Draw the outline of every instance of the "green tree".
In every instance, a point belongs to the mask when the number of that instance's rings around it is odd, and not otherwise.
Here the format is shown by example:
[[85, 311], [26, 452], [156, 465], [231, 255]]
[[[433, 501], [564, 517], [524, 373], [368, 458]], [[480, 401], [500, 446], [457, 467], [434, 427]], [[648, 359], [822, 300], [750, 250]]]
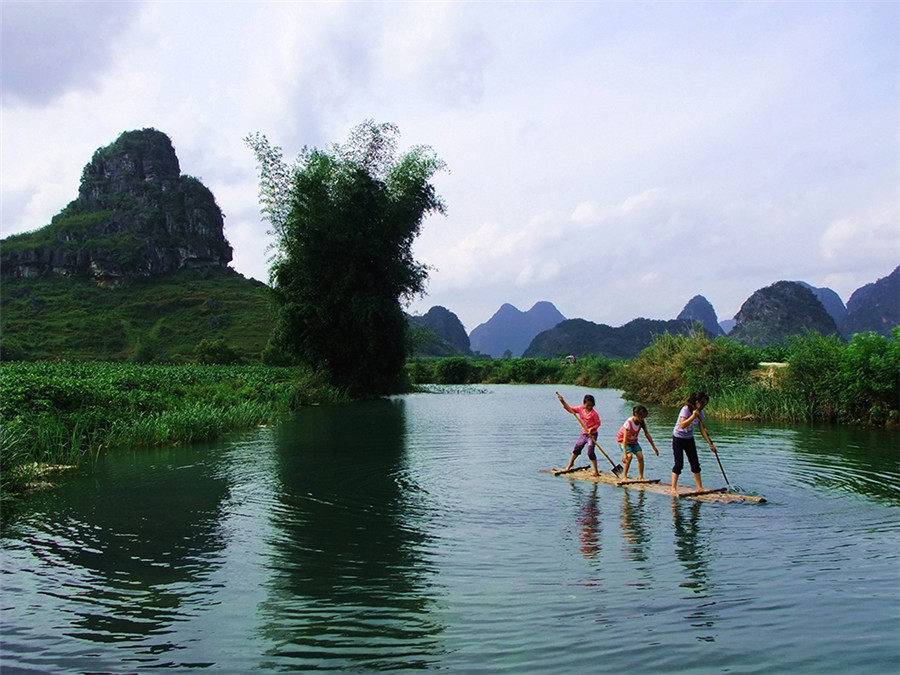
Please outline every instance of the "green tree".
[[293, 167], [284, 164], [280, 148], [274, 147], [260, 134], [245, 139], [255, 153], [260, 167], [260, 201], [263, 214], [270, 222], [275, 243], [269, 272], [276, 304], [276, 321], [271, 341], [278, 349], [328, 373], [331, 383], [352, 396], [378, 395], [395, 392], [403, 375], [407, 348], [407, 322], [402, 308], [423, 291], [429, 268], [414, 259], [411, 247], [425, 217], [432, 212], [444, 213], [444, 205], [429, 180], [446, 166], [428, 146], [417, 146], [398, 157], [396, 150], [399, 132], [393, 124], [376, 124], [370, 119], [354, 129], [347, 143], [327, 151], [305, 149]]

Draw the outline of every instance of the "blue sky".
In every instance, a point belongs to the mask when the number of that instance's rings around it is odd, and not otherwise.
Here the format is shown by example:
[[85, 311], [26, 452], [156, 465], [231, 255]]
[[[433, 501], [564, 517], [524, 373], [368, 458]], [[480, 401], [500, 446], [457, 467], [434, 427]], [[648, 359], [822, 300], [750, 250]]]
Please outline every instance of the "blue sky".
[[635, 317], [670, 319], [698, 292], [711, 301], [721, 319], [731, 318], [753, 291], [785, 278], [833, 288], [845, 302], [856, 288], [889, 274], [900, 261], [900, 4], [893, 2], [550, 3], [258, 2], [2, 2], [2, 165], [0, 226], [3, 236], [42, 227], [76, 195], [81, 172], [94, 151], [127, 130], [154, 127], [170, 135], [184, 172], [202, 179], [226, 214], [225, 233], [234, 249], [233, 267], [246, 276], [267, 280], [266, 227], [259, 214], [256, 165], [242, 138], [261, 131], [291, 159], [305, 146], [324, 148], [343, 140], [365, 118], [398, 125], [401, 148], [429, 144], [450, 168], [434, 180], [449, 213], [428, 218], [414, 249], [419, 260], [433, 267], [426, 297], [409, 308], [422, 313], [435, 304], [449, 308], [470, 331], [508, 301], [524, 311], [540, 300], [552, 301], [564, 315], [617, 326]]

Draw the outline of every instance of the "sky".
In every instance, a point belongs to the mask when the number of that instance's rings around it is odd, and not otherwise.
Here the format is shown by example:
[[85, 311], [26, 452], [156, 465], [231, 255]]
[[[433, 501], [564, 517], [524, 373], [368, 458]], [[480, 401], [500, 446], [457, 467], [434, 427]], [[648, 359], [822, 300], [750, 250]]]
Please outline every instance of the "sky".
[[854, 290], [889, 274], [900, 261], [900, 2], [50, 2], [0, 2], [2, 65], [0, 119], [0, 235], [39, 229], [76, 196], [82, 170], [96, 149], [112, 143], [123, 131], [153, 127], [171, 137], [183, 172], [203, 180], [225, 215], [225, 234], [234, 250], [233, 268], [247, 277], [268, 280], [268, 225], [260, 215], [256, 159], [243, 138], [261, 132], [292, 161], [305, 147], [325, 149], [346, 141], [353, 127], [368, 119], [398, 126], [400, 151], [426, 144], [448, 165], [432, 180], [448, 211], [427, 217], [414, 247], [416, 259], [432, 267], [425, 295], [407, 309], [422, 314], [437, 304], [455, 313], [469, 332], [508, 302], [525, 312], [538, 301], [551, 301], [566, 317], [619, 326], [635, 318], [672, 319], [698, 293], [709, 299], [721, 320], [731, 318], [755, 291], [785, 278], [834, 289], [845, 303]]

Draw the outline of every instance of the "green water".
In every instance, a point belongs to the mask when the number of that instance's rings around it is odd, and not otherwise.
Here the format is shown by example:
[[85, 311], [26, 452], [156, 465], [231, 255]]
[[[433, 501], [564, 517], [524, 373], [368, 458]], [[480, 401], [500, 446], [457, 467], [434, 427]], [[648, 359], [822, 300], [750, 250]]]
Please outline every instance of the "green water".
[[[551, 386], [462, 387], [374, 402], [304, 410], [280, 427], [255, 430], [204, 446], [111, 452], [87, 469], [63, 480], [58, 488], [33, 494], [3, 519], [0, 672], [119, 673], [166, 669], [231, 673], [329, 670], [524, 673], [628, 672], [633, 673], [894, 673], [900, 671], [900, 452], [897, 431], [727, 423], [712, 418], [707, 423], [732, 486], [767, 497], [767, 504], [709, 504], [551, 476], [538, 470], [565, 464], [578, 433], [577, 423], [558, 405]], [[652, 409], [648, 421], [662, 457], [646, 453], [647, 476], [669, 479], [670, 435], [677, 410]], [[601, 445], [608, 451], [632, 404], [602, 389], [597, 394]], [[705, 486], [724, 485], [719, 468], [700, 442]], [[562, 388], [569, 402], [579, 402], [584, 389]]]

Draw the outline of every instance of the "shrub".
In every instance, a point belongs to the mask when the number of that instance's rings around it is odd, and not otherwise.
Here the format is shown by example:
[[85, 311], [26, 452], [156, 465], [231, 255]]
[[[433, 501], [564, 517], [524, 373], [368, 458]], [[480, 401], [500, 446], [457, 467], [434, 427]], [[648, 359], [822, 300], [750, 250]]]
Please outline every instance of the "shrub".
[[229, 365], [237, 363], [242, 359], [237, 352], [227, 345], [224, 339], [215, 339], [211, 340], [205, 338], [199, 342], [194, 351], [195, 358], [198, 363], [205, 364], [212, 364]]
[[470, 382], [472, 371], [469, 360], [462, 357], [453, 357], [440, 360], [435, 367], [435, 379], [437, 384], [464, 384]]

